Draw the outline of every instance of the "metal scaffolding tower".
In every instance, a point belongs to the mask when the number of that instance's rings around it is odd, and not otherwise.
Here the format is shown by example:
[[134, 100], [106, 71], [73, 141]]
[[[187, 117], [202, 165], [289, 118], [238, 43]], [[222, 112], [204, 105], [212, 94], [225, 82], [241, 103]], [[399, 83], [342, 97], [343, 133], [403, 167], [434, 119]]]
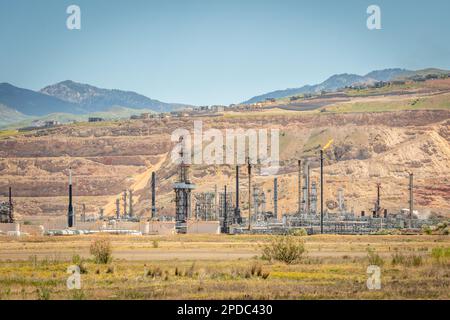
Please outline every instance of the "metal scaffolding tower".
[[[175, 203], [176, 207], [175, 211], [176, 223], [176, 228], [178, 232], [183, 233], [187, 232], [187, 221], [191, 216], [191, 192], [196, 186], [190, 182], [189, 175], [189, 170], [190, 166], [185, 161], [183, 148], [181, 148], [180, 153], [180, 158], [181, 162], [179, 166], [178, 181], [174, 184], [175, 198]], [[184, 138], [180, 137], [180, 144], [182, 144]]]

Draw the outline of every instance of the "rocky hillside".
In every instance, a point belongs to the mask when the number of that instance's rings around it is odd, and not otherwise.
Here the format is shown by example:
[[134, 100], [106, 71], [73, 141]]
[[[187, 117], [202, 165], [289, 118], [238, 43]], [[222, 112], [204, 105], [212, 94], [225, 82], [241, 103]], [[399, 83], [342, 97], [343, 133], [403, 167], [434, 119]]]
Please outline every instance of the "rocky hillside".
[[319, 93], [323, 91], [332, 92], [353, 85], [361, 85], [372, 84], [379, 81], [389, 81], [399, 79], [408, 79], [417, 76], [423, 77], [429, 75], [446, 75], [450, 74], [450, 71], [435, 69], [428, 69], [413, 71], [396, 68], [390, 68], [392, 69], [375, 70], [365, 75], [349, 74], [348, 73], [333, 75], [321, 83], [313, 85], [307, 85], [297, 88], [291, 88], [283, 90], [278, 90], [253, 97], [242, 103], [248, 104], [265, 101], [267, 99], [276, 99], [283, 98], [295, 95], [299, 95], [309, 93]]
[[163, 111], [165, 112], [184, 107], [186, 105], [165, 103], [157, 100], [151, 99], [131, 91], [102, 89], [93, 86], [68, 80], [63, 82], [48, 86], [40, 90], [41, 93], [54, 97], [67, 102], [77, 104], [88, 112], [95, 112], [104, 111], [114, 106], [119, 106], [137, 109], [151, 109], [155, 111]]
[[[450, 214], [450, 110], [418, 110], [389, 112], [332, 114], [324, 113], [309, 114], [286, 112], [278, 114], [226, 114], [222, 117], [203, 118], [204, 131], [211, 127], [221, 130], [233, 128], [280, 128], [280, 150], [282, 165], [279, 175], [279, 204], [281, 213], [295, 213], [297, 203], [296, 188], [297, 181], [296, 166], [297, 159], [311, 159], [313, 181], [318, 181], [317, 154], [321, 147], [332, 137], [335, 141], [326, 152], [325, 173], [325, 199], [335, 201], [338, 188], [343, 188], [347, 207], [356, 212], [372, 208], [376, 195], [376, 183], [382, 183], [382, 206], [390, 210], [396, 210], [407, 207], [408, 172], [414, 172], [416, 187], [415, 194], [416, 206], [424, 214], [435, 212]], [[102, 208], [112, 215], [115, 200], [126, 187], [135, 190], [135, 208], [139, 215], [148, 216], [150, 211], [150, 174], [155, 169], [158, 177], [158, 211], [164, 214], [173, 214], [174, 209], [172, 184], [176, 177], [176, 166], [171, 163], [170, 154], [173, 145], [170, 140], [171, 133], [178, 128], [193, 129], [193, 119], [183, 118], [158, 120], [139, 120], [96, 125], [90, 124], [67, 126], [7, 137], [0, 139], [0, 194], [6, 197], [8, 185], [13, 185], [17, 211], [21, 215], [65, 215], [67, 205], [67, 183], [68, 167], [72, 166], [74, 173], [74, 190], [76, 210], [80, 211], [82, 204], [86, 204], [88, 214], [95, 214]], [[213, 190], [216, 184], [220, 190], [226, 184], [234, 190], [234, 168], [230, 166], [215, 166], [197, 165], [192, 167], [192, 178], [198, 187], [196, 192]], [[256, 168], [255, 182], [266, 190], [267, 197], [267, 210], [273, 206], [273, 177], [259, 174]], [[242, 209], [246, 207], [246, 173], [242, 170]]]

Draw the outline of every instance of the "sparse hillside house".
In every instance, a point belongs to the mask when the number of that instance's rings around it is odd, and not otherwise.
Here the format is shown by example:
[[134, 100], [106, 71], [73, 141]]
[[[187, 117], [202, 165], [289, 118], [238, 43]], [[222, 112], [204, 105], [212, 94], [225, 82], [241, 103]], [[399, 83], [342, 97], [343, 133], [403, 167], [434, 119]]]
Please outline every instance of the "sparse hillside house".
[[103, 118], [99, 117], [89, 117], [88, 120], [88, 122], [103, 122], [104, 120]]
[[49, 120], [45, 121], [39, 120], [36, 120], [32, 121], [31, 125], [27, 127], [19, 128], [19, 130], [20, 132], [29, 131], [41, 128], [51, 128], [60, 125], [61, 123], [55, 120]]
[[52, 127], [60, 125], [60, 122], [55, 120], [47, 120], [49, 121], [45, 121], [44, 126], [45, 127]]
[[215, 105], [211, 106], [211, 111], [214, 112], [224, 112], [225, 108], [225, 106], [219, 105]]

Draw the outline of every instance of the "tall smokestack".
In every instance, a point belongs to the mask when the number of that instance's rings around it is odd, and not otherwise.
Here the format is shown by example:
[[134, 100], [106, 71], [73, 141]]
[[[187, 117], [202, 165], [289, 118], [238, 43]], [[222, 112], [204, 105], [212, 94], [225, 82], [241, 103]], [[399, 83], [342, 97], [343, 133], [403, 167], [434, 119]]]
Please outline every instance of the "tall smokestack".
[[152, 172], [151, 183], [151, 193], [152, 191], [151, 200], [151, 218], [155, 218], [156, 216], [156, 173], [154, 172]]
[[227, 209], [228, 211], [227, 204], [227, 187], [225, 184], [224, 189], [224, 193], [223, 216], [223, 228], [222, 232], [224, 233], [228, 233], [228, 214]]
[[86, 222], [86, 206], [83, 202], [82, 207], [82, 222]]
[[133, 217], [134, 214], [133, 209], [133, 191], [131, 190], [129, 190], [129, 213], [130, 217]]
[[376, 206], [375, 211], [376, 209], [376, 216], [379, 217], [380, 215], [381, 205], [380, 192], [381, 184], [379, 183], [377, 183], [377, 197]]
[[13, 188], [9, 187], [9, 222], [12, 223], [14, 222], [13, 203], [12, 198], [12, 189]]
[[116, 199], [116, 218], [119, 219], [120, 219], [120, 199]]
[[123, 215], [125, 219], [127, 215], [127, 192], [126, 189], [123, 193]]
[[251, 230], [251, 190], [251, 168], [250, 157], [247, 158], [248, 177], [248, 230]]
[[214, 198], [215, 214], [215, 219], [219, 219], [219, 207], [218, 203], [219, 203], [218, 195], [217, 184], [215, 184], [214, 189]]
[[71, 228], [74, 226], [74, 215], [72, 199], [72, 171], [70, 166], [69, 168], [69, 196], [68, 215], [68, 227]]
[[241, 213], [240, 215], [239, 200], [239, 166], [236, 166], [236, 199], [235, 214], [235, 218], [234, 216], [235, 223], [241, 224], [240, 223], [242, 222]]
[[301, 214], [302, 208], [302, 202], [301, 198], [302, 194], [301, 191], [302, 187], [301, 182], [302, 179], [301, 178], [302, 173], [301, 164], [301, 160], [298, 160], [298, 214]]
[[413, 173], [410, 173], [409, 176], [409, 226], [411, 229], [411, 221], [413, 213], [414, 208], [413, 193]]
[[323, 234], [323, 159], [324, 161], [323, 154], [323, 150], [320, 150], [320, 199], [321, 197], [320, 206], [320, 224], [321, 234]]
[[276, 178], [274, 178], [274, 216], [278, 218], [278, 179]]
[[306, 210], [307, 214], [310, 214], [311, 199], [310, 184], [310, 165], [311, 164], [307, 163], [306, 168]]

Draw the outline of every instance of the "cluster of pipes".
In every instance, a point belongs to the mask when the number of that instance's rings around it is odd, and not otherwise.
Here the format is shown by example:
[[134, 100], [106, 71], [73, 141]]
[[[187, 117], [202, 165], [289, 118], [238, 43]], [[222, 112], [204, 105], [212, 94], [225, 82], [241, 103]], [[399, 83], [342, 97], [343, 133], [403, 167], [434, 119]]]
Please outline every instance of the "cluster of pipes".
[[[235, 206], [232, 205], [232, 195], [225, 185], [223, 192], [217, 198], [217, 185], [214, 193], [204, 199], [207, 204], [214, 198], [216, 213], [209, 218], [220, 219], [222, 232], [228, 233], [231, 225], [244, 227], [240, 206], [239, 177], [240, 166], [236, 166]], [[310, 166], [307, 161], [302, 168], [302, 161], [298, 159], [298, 215], [304, 214], [314, 216], [318, 214], [317, 197], [317, 183], [310, 180]], [[195, 187], [189, 180], [189, 165], [182, 162], [179, 169], [179, 181], [173, 186], [176, 194], [176, 222], [184, 225], [191, 216], [191, 192]], [[260, 208], [261, 204], [265, 205], [265, 194], [256, 187], [252, 188], [252, 165], [247, 157], [248, 190], [248, 205], [247, 230], [252, 230], [252, 195], [253, 199], [254, 219], [260, 212], [265, 214], [265, 207]], [[135, 218], [133, 207], [133, 190], [123, 191], [122, 199], [123, 203], [123, 213], [121, 214], [120, 198], [116, 200], [116, 218], [130, 220]], [[324, 148], [320, 152], [320, 202], [319, 206], [320, 212], [320, 232], [323, 233], [324, 219], [323, 174]], [[69, 186], [68, 190], [69, 200], [67, 218], [67, 224], [70, 229], [75, 225], [75, 214], [72, 199], [72, 171], [69, 167]], [[151, 180], [151, 219], [157, 218], [156, 199], [156, 173], [152, 171]], [[9, 203], [5, 204], [9, 207], [6, 215], [2, 210], [1, 222], [14, 222], [12, 192], [10, 186], [9, 191]], [[414, 210], [413, 195], [413, 174], [409, 173], [409, 221], [411, 221]], [[274, 177], [274, 188], [273, 199], [274, 209], [273, 216], [278, 218], [278, 178]], [[374, 217], [381, 217], [380, 184], [377, 184], [377, 198], [373, 212]], [[345, 209], [343, 190], [339, 188], [337, 205], [341, 214]], [[196, 219], [208, 220], [208, 216], [200, 213], [213, 208], [204, 209], [196, 203]], [[86, 207], [83, 203], [82, 221], [86, 221]], [[361, 217], [365, 217], [365, 212], [361, 211]], [[304, 184], [302, 185], [302, 176], [304, 176]], [[261, 195], [263, 200], [257, 200]], [[103, 209], [100, 214], [103, 219]], [[385, 209], [384, 216], [388, 214]]]

